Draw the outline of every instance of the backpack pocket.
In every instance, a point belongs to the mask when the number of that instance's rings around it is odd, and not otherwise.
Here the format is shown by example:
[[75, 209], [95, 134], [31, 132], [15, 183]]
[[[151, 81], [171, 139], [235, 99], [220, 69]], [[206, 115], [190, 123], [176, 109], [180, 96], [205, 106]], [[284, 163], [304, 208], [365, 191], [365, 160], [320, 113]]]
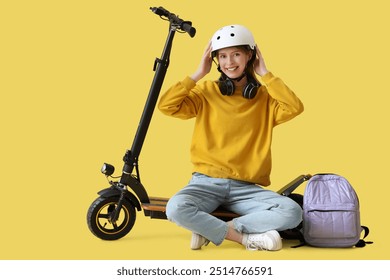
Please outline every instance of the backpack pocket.
[[313, 208], [304, 212], [305, 217], [304, 220], [304, 235], [306, 242], [314, 246], [341, 247], [346, 247], [351, 246], [359, 240], [361, 230], [359, 213], [356, 209], [355, 205], [350, 205], [340, 205], [340, 207], [334, 207], [334, 204], [330, 209], [325, 205]]

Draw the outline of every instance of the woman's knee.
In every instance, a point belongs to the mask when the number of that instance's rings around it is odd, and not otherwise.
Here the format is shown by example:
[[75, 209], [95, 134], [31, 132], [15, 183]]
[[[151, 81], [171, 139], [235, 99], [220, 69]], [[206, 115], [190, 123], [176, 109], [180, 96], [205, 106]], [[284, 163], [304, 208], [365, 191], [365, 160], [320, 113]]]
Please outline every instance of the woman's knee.
[[287, 224], [287, 228], [294, 228], [299, 225], [302, 221], [302, 217], [303, 213], [301, 206], [297, 203], [291, 199], [288, 198], [288, 205], [286, 208], [286, 214], [287, 220], [286, 218]]
[[183, 219], [186, 219], [187, 214], [193, 210], [191, 210], [195, 205], [189, 201], [182, 198], [179, 196], [173, 196], [168, 202], [166, 206], [166, 215], [169, 221], [177, 222]]
[[172, 197], [172, 198], [168, 200], [166, 207], [166, 215], [169, 221], [170, 219], [170, 221], [174, 220], [178, 213], [178, 204], [175, 198], [176, 197]]

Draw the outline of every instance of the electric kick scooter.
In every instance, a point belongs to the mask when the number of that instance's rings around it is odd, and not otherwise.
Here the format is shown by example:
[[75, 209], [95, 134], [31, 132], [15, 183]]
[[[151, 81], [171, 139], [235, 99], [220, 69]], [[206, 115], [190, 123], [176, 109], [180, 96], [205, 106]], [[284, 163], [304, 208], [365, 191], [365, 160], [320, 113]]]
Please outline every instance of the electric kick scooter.
[[[124, 164], [121, 177], [111, 177], [115, 170], [114, 166], [104, 163], [102, 167], [101, 172], [106, 176], [109, 181], [110, 186], [98, 192], [99, 197], [90, 205], [87, 214], [87, 221], [90, 231], [99, 238], [105, 240], [116, 240], [122, 238], [130, 232], [135, 223], [136, 217], [136, 211], [143, 211], [145, 216], [157, 219], [166, 219], [165, 210], [168, 198], [150, 197], [141, 182], [139, 169], [138, 160], [146, 135], [169, 64], [170, 54], [175, 33], [188, 33], [190, 37], [194, 37], [196, 32], [190, 21], [185, 21], [162, 7], [152, 7], [151, 11], [165, 20], [169, 21], [169, 30], [161, 58], [156, 58], [153, 70], [155, 73], [142, 115], [133, 142], [131, 149], [127, 150], [123, 158]], [[277, 192], [283, 195], [291, 196], [295, 195], [300, 200], [302, 195], [290, 193], [299, 185], [310, 178], [310, 175], [301, 175]], [[235, 214], [220, 208], [211, 214], [223, 220], [227, 221], [238, 216]]]

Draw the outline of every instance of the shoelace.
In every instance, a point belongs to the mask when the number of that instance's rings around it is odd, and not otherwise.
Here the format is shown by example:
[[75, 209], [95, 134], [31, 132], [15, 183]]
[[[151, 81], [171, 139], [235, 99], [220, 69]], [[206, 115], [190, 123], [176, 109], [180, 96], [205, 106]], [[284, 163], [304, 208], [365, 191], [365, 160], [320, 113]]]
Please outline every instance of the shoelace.
[[264, 247], [263, 242], [260, 240], [252, 240], [247, 243], [246, 248], [248, 250], [257, 250], [262, 249], [260, 250], [265, 250]]

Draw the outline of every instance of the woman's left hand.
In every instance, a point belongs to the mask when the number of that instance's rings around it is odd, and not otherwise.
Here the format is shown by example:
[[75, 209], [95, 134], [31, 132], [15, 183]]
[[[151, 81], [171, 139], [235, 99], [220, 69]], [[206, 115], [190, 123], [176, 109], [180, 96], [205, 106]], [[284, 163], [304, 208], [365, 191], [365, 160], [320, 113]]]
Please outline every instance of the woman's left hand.
[[255, 48], [256, 52], [256, 58], [254, 64], [254, 69], [256, 73], [260, 76], [263, 76], [268, 73], [268, 70], [266, 66], [262, 55], [258, 46], [256, 44]]

